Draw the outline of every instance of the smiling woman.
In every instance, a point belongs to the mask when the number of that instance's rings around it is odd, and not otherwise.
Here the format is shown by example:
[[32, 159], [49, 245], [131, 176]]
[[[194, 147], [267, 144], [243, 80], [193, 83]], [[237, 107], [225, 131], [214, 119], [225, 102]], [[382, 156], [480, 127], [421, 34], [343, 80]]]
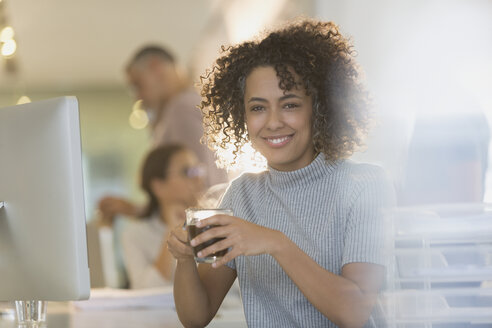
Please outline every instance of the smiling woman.
[[204, 76], [201, 107], [204, 114], [205, 138], [209, 147], [216, 151], [223, 166], [229, 166], [234, 159], [220, 158], [221, 150], [234, 145], [236, 154], [240, 153], [244, 145], [252, 140], [248, 140], [245, 104], [246, 81], [252, 71], [260, 67], [272, 67], [276, 74], [276, 88], [285, 93], [300, 92], [311, 98], [313, 113], [311, 122], [313, 144], [316, 152], [323, 152], [329, 159], [334, 160], [349, 157], [358, 147], [362, 145], [370, 124], [370, 98], [363, 85], [359, 67], [354, 57], [356, 52], [346, 38], [341, 35], [336, 25], [332, 23], [305, 22], [271, 33], [265, 40], [248, 42], [226, 48], [223, 56], [218, 59], [210, 73]]
[[[311, 97], [307, 95], [301, 84], [299, 88], [292, 89], [286, 94], [279, 86], [279, 80], [273, 67], [269, 66], [259, 67], [252, 71], [246, 80], [246, 84], [244, 100], [245, 113], [249, 139], [252, 143], [253, 147], [266, 157], [271, 167], [282, 171], [290, 171], [302, 168], [310, 163], [314, 158], [315, 154], [311, 131], [312, 105]], [[300, 78], [295, 74], [296, 80]]]
[[[205, 135], [211, 148], [219, 150], [232, 143], [238, 153], [248, 143], [266, 158], [269, 169], [258, 174], [244, 174], [232, 182], [222, 200], [220, 207], [231, 209], [234, 215], [217, 215], [198, 222], [197, 227], [212, 226], [188, 242], [186, 232], [176, 228], [168, 241], [169, 249], [177, 260], [174, 287], [176, 308], [179, 318], [186, 327], [205, 326], [213, 317], [234, 280], [238, 277], [248, 327], [380, 327], [373, 312], [379, 290], [383, 283], [385, 266], [383, 210], [394, 202], [392, 190], [382, 169], [371, 165], [357, 164], [346, 159], [362, 141], [369, 119], [367, 94], [358, 79], [358, 73], [351, 46], [333, 23], [302, 21], [271, 33], [262, 40], [243, 43], [227, 49], [206, 78], [202, 89]], [[195, 264], [190, 247], [204, 245], [215, 237], [221, 240], [204, 248], [196, 256], [203, 257], [224, 250], [229, 251], [213, 264]]]

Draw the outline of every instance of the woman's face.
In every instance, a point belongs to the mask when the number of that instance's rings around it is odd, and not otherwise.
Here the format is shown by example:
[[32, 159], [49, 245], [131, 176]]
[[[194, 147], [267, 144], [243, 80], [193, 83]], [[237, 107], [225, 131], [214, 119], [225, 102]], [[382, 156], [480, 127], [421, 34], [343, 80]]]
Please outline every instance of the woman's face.
[[181, 205], [187, 207], [195, 205], [198, 198], [203, 190], [203, 171], [199, 165], [197, 158], [193, 153], [187, 150], [183, 150], [178, 152], [172, 156], [165, 179], [155, 179], [152, 184], [154, 192], [160, 203], [171, 205]]
[[[266, 66], [255, 68], [246, 79], [245, 94], [244, 98], [245, 114], [248, 134], [254, 148], [258, 151], [267, 159], [269, 166], [279, 171], [290, 171], [299, 169], [308, 165], [314, 158], [315, 153], [313, 144], [311, 123], [312, 115], [312, 98], [307, 95], [303, 87], [294, 88], [284, 94], [283, 90], [279, 88], [279, 80], [273, 67]], [[294, 74], [294, 78], [300, 78]]]

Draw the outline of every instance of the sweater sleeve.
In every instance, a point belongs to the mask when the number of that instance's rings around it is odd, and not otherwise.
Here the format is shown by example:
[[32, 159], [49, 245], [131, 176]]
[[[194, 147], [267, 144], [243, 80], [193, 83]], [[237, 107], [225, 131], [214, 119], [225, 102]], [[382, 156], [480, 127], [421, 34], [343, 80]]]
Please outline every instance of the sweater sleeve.
[[354, 188], [355, 192], [348, 210], [347, 220], [345, 230], [342, 266], [349, 263], [358, 262], [372, 263], [381, 265], [385, 265], [387, 256], [389, 231], [386, 231], [385, 216], [386, 210], [390, 209], [395, 203], [393, 188], [386, 177], [383, 170], [378, 168], [373, 170], [360, 181], [357, 183], [359, 188]]

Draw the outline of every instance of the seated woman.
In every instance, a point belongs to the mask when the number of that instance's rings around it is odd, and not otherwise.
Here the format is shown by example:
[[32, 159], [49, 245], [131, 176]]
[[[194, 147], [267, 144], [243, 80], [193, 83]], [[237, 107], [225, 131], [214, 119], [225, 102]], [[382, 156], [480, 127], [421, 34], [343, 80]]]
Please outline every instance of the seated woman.
[[174, 259], [167, 248], [167, 240], [172, 227], [184, 225], [184, 210], [188, 207], [195, 205], [199, 195], [203, 188], [203, 168], [198, 165], [197, 158], [191, 151], [180, 145], [165, 145], [152, 150], [148, 155], [144, 162], [141, 175], [141, 187], [148, 197], [148, 204], [140, 220], [131, 222], [122, 233], [121, 241], [123, 250], [123, 257], [131, 288], [147, 288], [171, 285], [173, 280]]
[[220, 206], [232, 209], [235, 216], [217, 215], [200, 222], [199, 226], [214, 226], [191, 240], [191, 245], [195, 246], [216, 237], [223, 239], [199, 252], [200, 257], [225, 249], [230, 250], [223, 258], [212, 264], [196, 264], [185, 231], [176, 228], [167, 242], [177, 260], [174, 295], [178, 316], [185, 327], [203, 327], [211, 321], [232, 284], [238, 278], [248, 327], [376, 327], [371, 314], [385, 275], [385, 261], [382, 208], [393, 204], [393, 193], [382, 169], [372, 165], [354, 163], [347, 159], [361, 142], [369, 121], [368, 96], [359, 80], [359, 75], [352, 48], [333, 23], [302, 21], [273, 32], [262, 40], [248, 42], [228, 48], [206, 77], [202, 90], [206, 137], [210, 146], [215, 149], [224, 148], [230, 143], [236, 147], [236, 154], [247, 141], [267, 159], [269, 169], [259, 174], [244, 174], [231, 183]]

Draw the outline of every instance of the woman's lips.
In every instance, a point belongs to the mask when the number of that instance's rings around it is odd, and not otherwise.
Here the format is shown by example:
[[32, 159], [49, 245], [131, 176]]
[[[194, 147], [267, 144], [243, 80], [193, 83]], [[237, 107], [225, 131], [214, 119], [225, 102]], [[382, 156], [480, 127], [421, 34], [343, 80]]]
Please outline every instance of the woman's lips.
[[283, 146], [290, 142], [292, 139], [294, 134], [289, 135], [277, 136], [265, 137], [263, 138], [270, 147], [278, 148]]

